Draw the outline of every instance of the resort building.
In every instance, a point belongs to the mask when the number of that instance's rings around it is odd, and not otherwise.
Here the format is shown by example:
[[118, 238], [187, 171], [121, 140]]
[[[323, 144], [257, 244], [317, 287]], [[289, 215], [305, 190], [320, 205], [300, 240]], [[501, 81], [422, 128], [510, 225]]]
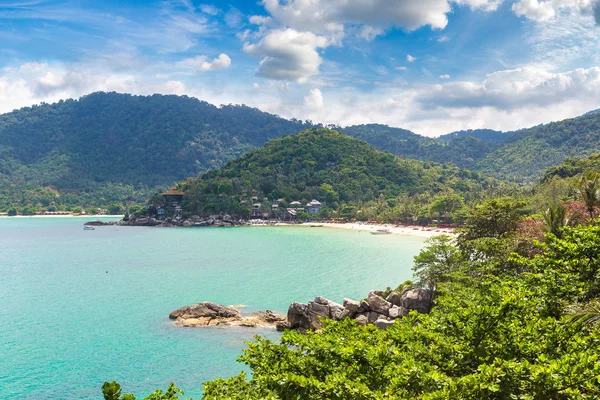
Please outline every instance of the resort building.
[[314, 199], [309, 203], [307, 203], [306, 208], [307, 212], [314, 215], [318, 214], [321, 210], [322, 208], [322, 204], [318, 201]]
[[171, 206], [176, 207], [180, 205], [183, 199], [183, 197], [185, 193], [183, 191], [175, 189], [172, 189], [162, 194], [165, 200], [165, 203], [168, 204], [173, 205]]

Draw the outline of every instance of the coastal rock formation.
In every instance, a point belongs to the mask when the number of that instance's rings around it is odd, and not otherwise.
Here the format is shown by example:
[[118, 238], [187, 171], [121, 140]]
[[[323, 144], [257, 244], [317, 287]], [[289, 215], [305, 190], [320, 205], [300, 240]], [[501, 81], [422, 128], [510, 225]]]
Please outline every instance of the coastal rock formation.
[[387, 294], [382, 291], [371, 291], [366, 300], [358, 301], [346, 298], [343, 299], [343, 305], [334, 302], [319, 296], [306, 304], [295, 302], [290, 305], [287, 315], [287, 320], [277, 325], [278, 330], [291, 329], [302, 331], [322, 329], [322, 318], [340, 320], [347, 318], [352, 318], [360, 325], [373, 324], [381, 329], [385, 329], [394, 324], [395, 320], [404, 317], [412, 310], [422, 313], [428, 313], [431, 307], [432, 295], [431, 291], [418, 288], [411, 288], [399, 293], [394, 292]]
[[286, 321], [285, 317], [277, 314], [270, 310], [254, 312], [250, 317], [242, 317], [241, 313], [237, 309], [210, 302], [203, 302], [193, 305], [180, 308], [170, 313], [169, 318], [175, 320], [175, 325], [186, 327], [217, 326], [234, 326], [257, 327], [274, 327], [278, 324]]
[[101, 221], [99, 220], [86, 222], [85, 225], [96, 226], [114, 226], [112, 225], [123, 226], [178, 227], [225, 227], [247, 225], [247, 221], [237, 220], [227, 214], [220, 214], [218, 215], [212, 215], [208, 217], [202, 217], [196, 216], [185, 219], [181, 217], [176, 217], [172, 218], [168, 217], [163, 218], [135, 217], [131, 216], [128, 220], [112, 221]]

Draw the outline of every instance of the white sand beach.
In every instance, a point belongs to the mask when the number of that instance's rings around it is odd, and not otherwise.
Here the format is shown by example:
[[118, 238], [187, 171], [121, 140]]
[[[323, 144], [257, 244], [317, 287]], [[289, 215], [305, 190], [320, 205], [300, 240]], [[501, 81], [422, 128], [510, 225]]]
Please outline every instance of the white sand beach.
[[411, 236], [415, 236], [428, 238], [434, 236], [445, 234], [456, 235], [450, 227], [445, 229], [432, 227], [424, 227], [408, 226], [389, 224], [368, 224], [355, 222], [353, 223], [319, 223], [318, 225], [329, 228], [352, 230], [370, 232], [374, 232], [378, 230], [385, 229], [389, 230], [393, 235]]
[[456, 234], [452, 228], [445, 228], [410, 226], [387, 224], [369, 224], [357, 222], [348, 223], [316, 222], [314, 223], [295, 224], [281, 223], [254, 223], [249, 226], [269, 226], [292, 227], [300, 227], [310, 229], [320, 229], [327, 228], [351, 230], [363, 232], [374, 232], [378, 230], [385, 229], [389, 230], [392, 235], [411, 236], [427, 238], [444, 234], [454, 236]]

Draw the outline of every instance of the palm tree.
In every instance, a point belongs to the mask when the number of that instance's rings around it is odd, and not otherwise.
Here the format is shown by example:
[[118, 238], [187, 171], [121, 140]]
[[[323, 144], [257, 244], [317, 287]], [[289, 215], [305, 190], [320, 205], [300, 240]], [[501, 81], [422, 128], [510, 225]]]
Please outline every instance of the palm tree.
[[546, 230], [551, 233], [560, 238], [560, 229], [565, 226], [568, 222], [567, 215], [567, 208], [560, 203], [552, 203], [546, 210], [543, 216]]
[[579, 188], [578, 192], [581, 198], [585, 203], [591, 219], [593, 218], [595, 207], [600, 205], [600, 174], [595, 172], [589, 171], [582, 175], [579, 182]]
[[593, 300], [587, 304], [577, 305], [573, 305], [568, 308], [567, 314], [571, 322], [576, 324], [583, 325], [595, 325], [600, 323], [600, 300]]

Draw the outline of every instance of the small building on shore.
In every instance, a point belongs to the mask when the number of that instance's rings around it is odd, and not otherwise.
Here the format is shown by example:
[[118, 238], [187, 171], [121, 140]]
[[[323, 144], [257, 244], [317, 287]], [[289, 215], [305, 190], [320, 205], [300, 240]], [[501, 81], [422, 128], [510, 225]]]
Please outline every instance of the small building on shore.
[[175, 207], [179, 206], [182, 202], [185, 193], [183, 191], [176, 189], [172, 189], [164, 193], [162, 193], [163, 198], [165, 199], [165, 203]]
[[306, 208], [307, 212], [313, 215], [315, 215], [319, 213], [321, 211], [322, 207], [322, 203], [321, 203], [317, 200], [313, 199], [310, 203], [307, 203]]

